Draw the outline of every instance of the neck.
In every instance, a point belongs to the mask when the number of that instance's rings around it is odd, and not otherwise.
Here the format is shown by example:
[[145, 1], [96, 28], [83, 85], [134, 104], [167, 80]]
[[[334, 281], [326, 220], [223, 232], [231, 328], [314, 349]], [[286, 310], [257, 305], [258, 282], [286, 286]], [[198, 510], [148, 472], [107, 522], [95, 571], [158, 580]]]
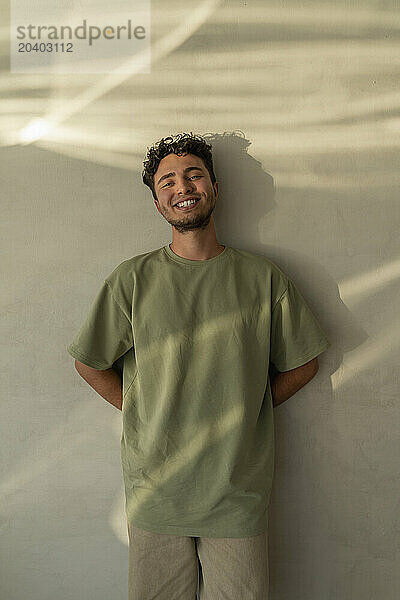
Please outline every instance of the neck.
[[224, 250], [225, 246], [219, 243], [214, 232], [214, 236], [210, 235], [206, 236], [200, 235], [189, 235], [187, 234], [173, 235], [172, 243], [169, 245], [172, 251], [179, 256], [192, 260], [207, 260], [215, 257], [221, 253]]

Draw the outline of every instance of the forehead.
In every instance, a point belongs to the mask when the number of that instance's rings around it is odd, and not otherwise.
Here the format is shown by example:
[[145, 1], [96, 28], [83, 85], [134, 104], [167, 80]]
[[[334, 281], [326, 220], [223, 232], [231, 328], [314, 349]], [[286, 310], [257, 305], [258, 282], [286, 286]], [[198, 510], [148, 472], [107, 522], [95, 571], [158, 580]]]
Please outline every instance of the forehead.
[[157, 170], [155, 174], [155, 178], [160, 176], [171, 171], [182, 171], [186, 168], [192, 166], [197, 166], [205, 170], [205, 166], [201, 158], [191, 154], [182, 155], [178, 156], [178, 155], [172, 153], [163, 158], [160, 162]]

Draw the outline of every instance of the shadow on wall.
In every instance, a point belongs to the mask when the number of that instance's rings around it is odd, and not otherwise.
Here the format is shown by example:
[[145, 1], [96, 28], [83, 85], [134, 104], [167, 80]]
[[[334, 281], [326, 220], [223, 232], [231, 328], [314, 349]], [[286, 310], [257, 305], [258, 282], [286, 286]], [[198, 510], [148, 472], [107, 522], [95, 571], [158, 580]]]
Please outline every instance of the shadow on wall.
[[220, 238], [229, 240], [229, 245], [239, 247], [243, 243], [243, 239], [247, 240], [246, 249], [249, 249], [248, 242], [259, 240], [259, 219], [274, 208], [274, 184], [273, 177], [263, 169], [262, 163], [248, 154], [247, 149], [251, 143], [242, 133], [233, 132], [221, 134], [205, 134], [204, 137], [212, 144], [213, 152], [215, 173], [219, 182], [219, 194], [215, 210], [216, 227]]

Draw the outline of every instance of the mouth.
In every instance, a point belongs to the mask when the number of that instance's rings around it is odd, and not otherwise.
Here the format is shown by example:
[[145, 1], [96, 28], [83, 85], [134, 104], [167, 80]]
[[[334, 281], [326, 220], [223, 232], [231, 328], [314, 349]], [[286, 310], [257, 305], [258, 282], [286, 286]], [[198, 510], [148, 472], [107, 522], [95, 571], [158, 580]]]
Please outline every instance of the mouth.
[[200, 199], [201, 198], [190, 197], [184, 200], [189, 203], [183, 206], [179, 206], [177, 205], [184, 201], [180, 201], [174, 205], [174, 208], [181, 211], [187, 211], [191, 209], [195, 206], [196, 206]]

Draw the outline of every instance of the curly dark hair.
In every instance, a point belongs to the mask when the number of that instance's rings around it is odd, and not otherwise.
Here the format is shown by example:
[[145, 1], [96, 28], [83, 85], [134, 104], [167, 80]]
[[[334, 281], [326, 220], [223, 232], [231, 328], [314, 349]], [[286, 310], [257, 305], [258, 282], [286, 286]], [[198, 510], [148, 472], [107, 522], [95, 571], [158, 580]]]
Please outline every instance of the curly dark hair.
[[154, 199], [157, 200], [154, 184], [154, 176], [162, 159], [171, 153], [189, 153], [195, 155], [203, 160], [205, 166], [209, 172], [212, 184], [216, 183], [216, 178], [213, 167], [212, 148], [211, 144], [207, 143], [205, 138], [199, 135], [191, 133], [181, 133], [163, 138], [148, 149], [146, 159], [143, 164], [144, 168], [142, 175], [143, 183], [150, 188]]

